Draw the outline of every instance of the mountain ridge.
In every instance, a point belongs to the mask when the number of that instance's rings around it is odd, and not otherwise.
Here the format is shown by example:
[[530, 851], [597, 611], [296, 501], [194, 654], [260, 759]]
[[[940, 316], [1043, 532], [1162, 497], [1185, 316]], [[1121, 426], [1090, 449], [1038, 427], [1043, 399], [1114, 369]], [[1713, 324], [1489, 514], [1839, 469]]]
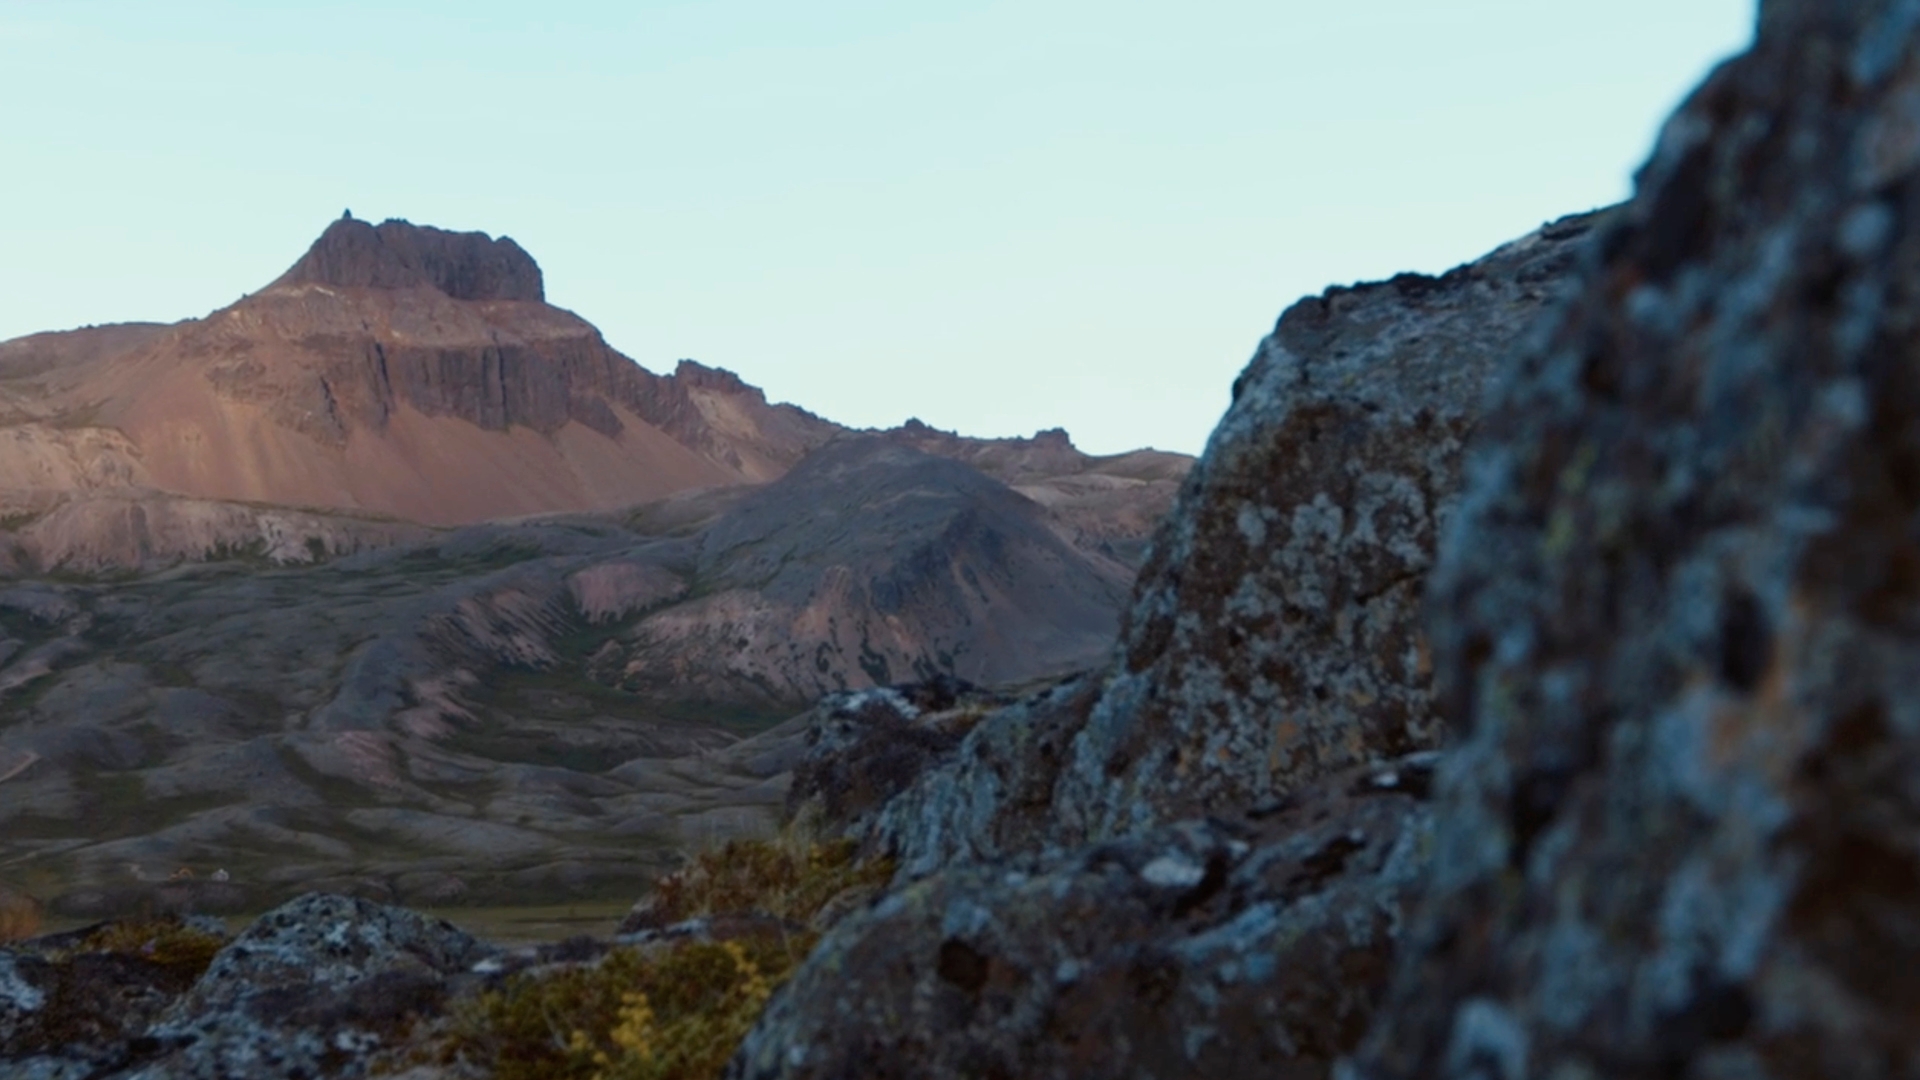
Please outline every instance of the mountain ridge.
[[[388, 517], [435, 528], [543, 514], [617, 511], [695, 489], [771, 482], [827, 442], [857, 432], [796, 405], [774, 402], [735, 372], [684, 359], [664, 375], [649, 370], [613, 348], [586, 318], [547, 303], [539, 264], [510, 238], [444, 230], [393, 219], [376, 225], [346, 216], [330, 224], [299, 259], [269, 285], [200, 319], [91, 327], [0, 341], [0, 525], [35, 521], [74, 499], [175, 499]], [[1093, 485], [1125, 489], [1118, 499], [1089, 491], [1085, 478], [1115, 459], [1085, 456], [1058, 430], [1027, 439], [972, 439], [909, 422], [891, 436], [924, 451], [974, 464], [1060, 508], [1085, 545], [1119, 542], [1131, 559], [1190, 458], [1168, 454], [1157, 468]], [[59, 566], [64, 547], [16, 543], [16, 565]], [[198, 545], [208, 551], [233, 542], [232, 513], [192, 516], [230, 524]], [[1046, 487], [1052, 479], [1072, 476], [1074, 494]], [[193, 550], [191, 536], [168, 550]]]

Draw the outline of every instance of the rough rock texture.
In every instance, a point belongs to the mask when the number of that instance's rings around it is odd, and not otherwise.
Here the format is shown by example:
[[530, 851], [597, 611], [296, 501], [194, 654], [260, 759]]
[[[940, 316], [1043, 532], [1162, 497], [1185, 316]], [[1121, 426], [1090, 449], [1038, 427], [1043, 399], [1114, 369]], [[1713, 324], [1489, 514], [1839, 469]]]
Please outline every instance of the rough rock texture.
[[316, 284], [347, 288], [399, 289], [432, 287], [458, 300], [544, 301], [543, 277], [535, 261], [509, 237], [496, 239], [479, 232], [458, 233], [392, 219], [377, 226], [348, 216], [333, 223], [300, 260], [275, 285]]
[[1426, 784], [1442, 729], [1436, 718], [1418, 615], [1425, 576], [1461, 483], [1461, 457], [1500, 362], [1562, 298], [1595, 220], [1565, 219], [1438, 279], [1411, 276], [1327, 294], [1289, 309], [1238, 383], [1235, 402], [1155, 541], [1110, 669], [1062, 683], [983, 717], [953, 750], [949, 733], [896, 718], [819, 727], [817, 745], [839, 753], [840, 773], [823, 762], [795, 797], [840, 811], [822, 817], [901, 863], [895, 891], [830, 935], [774, 1003], [732, 1064], [735, 1077], [972, 1076], [1061, 1077], [1239, 1075], [1322, 1077], [1357, 1044], [1388, 981], [1406, 907], [1431, 849]]
[[1631, 209], [1599, 243], [1605, 261], [1506, 389], [1469, 468], [1471, 483], [1435, 580], [1434, 654], [1447, 708], [1470, 733], [1448, 772], [1432, 887], [1393, 1000], [1357, 1073], [1374, 1077], [1890, 1078], [1920, 1076], [1920, 845], [1920, 314], [1920, 8], [1903, 0], [1776, 0], [1765, 5], [1756, 48], [1715, 73], [1666, 127]]
[[774, 1001], [733, 1062], [728, 1076], [742, 1078], [1153, 1078], [1262, 1075], [1283, 1078], [1323, 1076], [1334, 1059], [1359, 1038], [1390, 967], [1404, 894], [1418, 878], [1429, 828], [1422, 761], [1335, 776], [1295, 810], [1248, 821], [1192, 821], [1054, 858], [1022, 859], [952, 869], [900, 888], [832, 932]]
[[1526, 330], [1560, 294], [1592, 220], [1573, 217], [1437, 279], [1405, 274], [1384, 284], [1334, 290], [1290, 308], [1235, 384], [1235, 398], [1152, 548], [1121, 638], [1122, 658], [1075, 749], [1056, 804], [1094, 835], [1115, 835], [1157, 820], [1281, 796], [1329, 772], [1437, 745], [1442, 731], [1431, 704], [1430, 666], [1419, 626], [1423, 588], [1441, 528], [1458, 494], [1463, 445], [1480, 419], [1490, 377]]
[[864, 831], [859, 824], [956, 749], [960, 741], [986, 711], [1005, 700], [961, 680], [943, 676], [923, 682], [827, 696], [807, 717], [804, 757], [796, 764], [786, 803], [787, 818], [806, 818], [833, 833], [856, 835]]
[[1595, 217], [1564, 219], [1437, 279], [1410, 275], [1310, 298], [1288, 309], [1236, 384], [1235, 400], [1160, 531], [1124, 619], [1120, 654], [1107, 673], [991, 715], [970, 733], [960, 752], [879, 812], [875, 832], [912, 872], [1041, 846], [1117, 836], [1184, 817], [1279, 800], [1329, 772], [1430, 747], [1441, 739], [1420, 625], [1420, 598], [1440, 530], [1458, 496], [1463, 441], [1474, 431], [1498, 362], [1565, 293]]
[[448, 995], [448, 977], [465, 973], [493, 952], [450, 924], [409, 911], [338, 896], [311, 893], [265, 915], [220, 952], [209, 969], [147, 1034], [159, 1049], [155, 1058], [130, 1074], [130, 1080], [214, 1080], [234, 1076], [362, 1076], [373, 1053], [402, 1039], [412, 1018], [437, 1012]]
[[[169, 963], [132, 951], [101, 951], [82, 947], [96, 927], [0, 948], [0, 1076], [97, 1076], [127, 1066], [134, 1059], [133, 1045], [193, 983], [197, 973], [192, 966]], [[225, 930], [209, 920], [196, 920], [194, 930], [223, 939]]]
[[173, 924], [220, 948], [210, 963], [131, 947], [109, 951], [88, 939], [101, 926], [42, 938], [0, 951], [0, 1075], [25, 1080], [200, 1080], [365, 1077], [378, 1052], [399, 1046], [419, 1018], [439, 1015], [450, 997], [479, 983], [474, 967], [553, 958], [554, 948], [504, 956], [443, 921], [346, 897], [311, 893], [266, 914], [221, 948], [224, 927], [204, 918]]

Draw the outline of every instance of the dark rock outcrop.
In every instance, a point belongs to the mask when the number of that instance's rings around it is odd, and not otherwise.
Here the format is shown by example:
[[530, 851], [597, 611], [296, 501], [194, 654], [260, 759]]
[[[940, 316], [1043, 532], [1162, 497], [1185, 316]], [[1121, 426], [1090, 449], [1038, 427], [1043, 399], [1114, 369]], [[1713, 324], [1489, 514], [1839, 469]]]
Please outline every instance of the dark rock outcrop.
[[[923, 735], [889, 763], [920, 776], [877, 808], [830, 816], [871, 848], [901, 860], [896, 890], [834, 932], [775, 1001], [732, 1065], [736, 1077], [1237, 1075], [1324, 1076], [1358, 1041], [1387, 986], [1406, 908], [1430, 850], [1427, 779], [1441, 735], [1418, 617], [1426, 572], [1461, 485], [1461, 458], [1501, 360], [1563, 296], [1594, 221], [1568, 218], [1439, 279], [1406, 277], [1308, 300], [1288, 311], [1239, 382], [1235, 403], [1186, 485], [1139, 582], [1113, 667], [987, 714], [951, 752]], [[866, 730], [833, 742], [858, 759]]]
[[311, 893], [263, 916], [218, 954], [206, 972], [147, 1034], [158, 1054], [135, 1075], [172, 1080], [211, 1080], [232, 1076], [361, 1076], [376, 1051], [396, 1045], [415, 1018], [437, 1012], [448, 995], [448, 978], [467, 972], [492, 951], [443, 920], [345, 897]]
[[1529, 327], [1560, 297], [1593, 221], [1568, 218], [1437, 279], [1408, 274], [1380, 284], [1331, 291], [1291, 307], [1234, 385], [1234, 400], [1152, 548], [1121, 637], [1122, 657], [1076, 746], [1055, 806], [1094, 836], [1121, 834], [1158, 820], [1285, 796], [1331, 772], [1436, 746], [1443, 732], [1431, 701], [1430, 666], [1420, 624], [1422, 594], [1437, 540], [1461, 487], [1461, 452], [1481, 418], [1490, 379]]
[[1891, 0], [1777, 0], [1766, 5], [1754, 50], [1716, 72], [1667, 126], [1630, 210], [1600, 242], [1606, 260], [1505, 389], [1469, 471], [1473, 478], [1435, 579], [1434, 653], [1445, 703], [1469, 732], [1449, 770], [1431, 887], [1392, 1000], [1359, 1071], [1374, 1078], [1601, 1077], [1887, 1078], [1920, 1075], [1920, 846], [1920, 310], [1920, 22], [1913, 4]]
[[392, 219], [377, 225], [346, 216], [329, 226], [307, 253], [274, 284], [314, 284], [344, 288], [398, 289], [431, 287], [457, 300], [543, 302], [543, 275], [534, 260], [510, 238], [495, 239], [481, 232], [454, 232]]
[[[115, 937], [111, 924], [0, 949], [0, 1075], [61, 1080], [109, 1076], [131, 1080], [223, 1080], [227, 1078], [366, 1077], [377, 1055], [401, 1045], [418, 1019], [439, 1015], [450, 996], [479, 982], [472, 969], [499, 954], [442, 920], [350, 898], [315, 893], [304, 896], [262, 916], [238, 937], [219, 945], [225, 929], [204, 918], [142, 927], [126, 944], [157, 932], [145, 948], [101, 948], [97, 934]], [[217, 949], [209, 967], [204, 951], [195, 962], [170, 943], [182, 934]]]
[[979, 724], [954, 758], [881, 812], [878, 828], [912, 872], [1031, 847], [1113, 837], [1197, 814], [1282, 800], [1326, 774], [1432, 747], [1441, 739], [1420, 623], [1422, 589], [1440, 531], [1459, 495], [1463, 447], [1478, 421], [1498, 363], [1565, 292], [1595, 218], [1565, 219], [1438, 279], [1411, 275], [1305, 300], [1287, 311], [1236, 384], [1235, 400], [1161, 530], [1123, 622], [1120, 656], [1104, 677], [995, 714]]
[[894, 1080], [980, 1077], [1067, 1078], [1320, 1075], [1360, 1037], [1390, 967], [1401, 905], [1422, 869], [1431, 820], [1423, 804], [1425, 758], [1388, 768], [1352, 770], [1323, 784], [1296, 810], [1238, 822], [1192, 821], [1056, 857], [1031, 857], [955, 868], [900, 888], [832, 932], [772, 1004], [733, 1062], [730, 1077]]
[[[95, 926], [0, 948], [0, 1076], [54, 1078], [108, 1075], [138, 1062], [145, 1032], [192, 986], [203, 963], [180, 963], [178, 958], [137, 949], [108, 950], [88, 947], [90, 937], [102, 927]], [[149, 929], [163, 933], [189, 932], [211, 947], [227, 934], [212, 919], [191, 922], [153, 923]]]
[[804, 757], [795, 765], [785, 805], [788, 819], [806, 817], [817, 826], [840, 834], [861, 833], [864, 820], [951, 753], [984, 713], [1006, 701], [961, 679], [942, 676], [923, 682], [827, 696], [808, 717]]

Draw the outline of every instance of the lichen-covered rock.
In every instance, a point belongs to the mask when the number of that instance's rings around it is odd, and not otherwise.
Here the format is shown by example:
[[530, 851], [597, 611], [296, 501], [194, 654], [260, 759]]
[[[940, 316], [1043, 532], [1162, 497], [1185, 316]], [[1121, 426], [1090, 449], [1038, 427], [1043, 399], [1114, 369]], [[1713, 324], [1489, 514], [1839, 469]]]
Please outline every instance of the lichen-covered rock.
[[1361, 768], [1329, 779], [1295, 806], [1256, 819], [1191, 821], [1059, 856], [1031, 857], [953, 868], [901, 888], [833, 930], [771, 1004], [729, 1068], [734, 1080], [1022, 1077], [1067, 1078], [1230, 1076], [1321, 1077], [1357, 1041], [1388, 978], [1404, 898], [1422, 868], [1430, 824], [1423, 757], [1386, 768]]
[[21, 942], [0, 951], [0, 1076], [88, 1077], [131, 1066], [141, 1058], [143, 1033], [196, 981], [213, 949], [228, 935], [215, 919], [151, 919], [135, 924], [102, 924]]
[[1120, 655], [1103, 677], [1068, 686], [987, 717], [953, 757], [880, 812], [877, 829], [909, 872], [1031, 848], [1121, 836], [1180, 818], [1278, 800], [1332, 772], [1434, 747], [1444, 734], [1431, 702], [1429, 655], [1420, 630], [1421, 597], [1439, 533], [1459, 494], [1463, 445], [1477, 425], [1499, 363], [1564, 295], [1599, 214], [1566, 218], [1437, 279], [1406, 274], [1384, 283], [1334, 289], [1289, 308], [1236, 384], [1234, 401], [1153, 544], [1122, 629]]
[[445, 921], [359, 899], [310, 893], [264, 915], [216, 956], [210, 968], [148, 1033], [158, 1055], [130, 1075], [141, 1080], [219, 1080], [226, 1077], [353, 1077], [365, 1075], [371, 1056], [403, 1039], [415, 1018], [436, 1013], [449, 995], [449, 978], [466, 972], [491, 954], [488, 948]]
[[977, 723], [956, 751], [930, 766], [913, 784], [880, 807], [859, 834], [861, 840], [896, 857], [905, 877], [920, 877], [944, 867], [1056, 846], [1059, 823], [1052, 810], [1054, 791], [1074, 739], [1099, 696], [1102, 683], [1099, 673], [1088, 673], [995, 711]]
[[1005, 701], [961, 679], [943, 675], [920, 682], [830, 695], [810, 712], [803, 759], [795, 767], [786, 805], [788, 818], [804, 817], [832, 833], [864, 835], [866, 819], [933, 766], [949, 758], [967, 732], [990, 707]]
[[1905, 0], [1772, 0], [1752, 53], [1718, 70], [1666, 127], [1631, 208], [1598, 243], [1605, 260], [1506, 389], [1469, 467], [1470, 485], [1435, 579], [1434, 651], [1445, 703], [1471, 732], [1448, 770], [1432, 886], [1388, 1010], [1356, 1072], [1373, 1077], [1517, 1080], [1522, 1077], [1869, 1078], [1920, 1076], [1920, 508], [1920, 7]]
[[1437, 279], [1411, 274], [1302, 301], [1285, 313], [1234, 386], [1234, 399], [1156, 540], [1121, 635], [1122, 659], [1075, 745], [1054, 808], [1094, 836], [1121, 834], [1160, 820], [1284, 795], [1333, 771], [1436, 746], [1443, 732], [1431, 705], [1430, 664], [1420, 630], [1421, 598], [1440, 529], [1458, 495], [1462, 449], [1481, 417], [1490, 377], [1541, 313], [1559, 299], [1593, 219], [1568, 218]]

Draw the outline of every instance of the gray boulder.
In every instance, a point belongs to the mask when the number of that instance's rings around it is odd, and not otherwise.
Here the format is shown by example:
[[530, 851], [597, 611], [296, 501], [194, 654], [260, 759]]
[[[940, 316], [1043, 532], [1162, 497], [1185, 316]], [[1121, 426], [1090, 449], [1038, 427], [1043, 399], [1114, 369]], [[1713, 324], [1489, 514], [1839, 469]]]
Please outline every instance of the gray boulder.
[[901, 861], [896, 890], [834, 930], [772, 1004], [731, 1065], [735, 1078], [923, 1077], [1324, 1076], [1359, 1040], [1388, 981], [1406, 907], [1430, 849], [1424, 778], [1444, 732], [1434, 707], [1419, 612], [1425, 577], [1461, 484], [1461, 458], [1501, 361], [1560, 300], [1595, 221], [1591, 216], [1563, 220], [1438, 279], [1410, 276], [1306, 300], [1286, 313], [1236, 387], [1236, 401], [1155, 540], [1111, 667], [986, 714], [949, 750], [952, 732], [885, 718], [822, 728], [820, 778], [796, 776], [796, 791], [849, 795], [824, 818]]
[[913, 874], [967, 859], [1120, 836], [1199, 814], [1281, 800], [1331, 774], [1435, 747], [1445, 734], [1433, 704], [1420, 601], [1439, 535], [1459, 495], [1463, 446], [1477, 426], [1501, 361], [1564, 295], [1599, 214], [1566, 218], [1437, 279], [1406, 274], [1384, 283], [1333, 290], [1290, 307], [1235, 385], [1235, 400], [1158, 534], [1124, 620], [1118, 657], [1105, 673], [987, 717], [952, 757], [880, 812], [876, 827]]
[[366, 1075], [371, 1056], [402, 1041], [415, 1019], [436, 1014], [450, 994], [450, 980], [492, 955], [491, 950], [451, 924], [407, 910], [336, 895], [307, 894], [264, 915], [217, 955], [209, 969], [146, 1035], [157, 1051], [153, 1058], [129, 1075], [137, 1080], [219, 1080], [223, 1078], [357, 1077]]
[[1055, 857], [1030, 857], [960, 867], [909, 884], [838, 925], [773, 1001], [729, 1068], [733, 1080], [788, 1078], [907, 1080], [993, 1076], [1032, 1078], [1171, 1078], [1207, 1075], [1319, 1076], [1358, 1039], [1386, 982], [1407, 892], [1418, 879], [1431, 834], [1421, 759], [1332, 777], [1293, 810], [1233, 821], [1192, 821]]
[[1606, 259], [1508, 385], [1469, 467], [1471, 482], [1435, 578], [1434, 652], [1446, 708], [1469, 732], [1448, 771], [1434, 874], [1391, 1001], [1354, 1074], [1378, 1078], [1518, 1080], [1522, 1077], [1885, 1078], [1920, 1076], [1920, 612], [1920, 229], [1920, 17], [1906, 0], [1770, 0], [1752, 53], [1718, 70], [1666, 127], [1631, 208], [1598, 244]]

